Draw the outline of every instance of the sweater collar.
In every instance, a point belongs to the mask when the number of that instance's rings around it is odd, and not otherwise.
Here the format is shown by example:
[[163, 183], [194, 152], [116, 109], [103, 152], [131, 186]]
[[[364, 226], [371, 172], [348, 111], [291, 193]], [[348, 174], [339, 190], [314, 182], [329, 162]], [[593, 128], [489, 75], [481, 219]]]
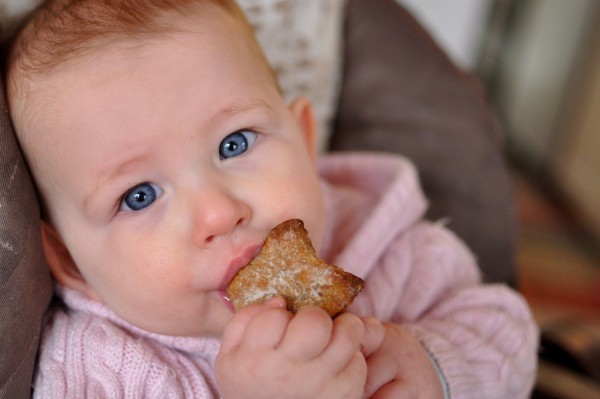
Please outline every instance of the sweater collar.
[[361, 277], [366, 277], [394, 238], [422, 218], [427, 208], [427, 202], [420, 187], [416, 170], [411, 162], [401, 156], [370, 153], [345, 153], [328, 156], [321, 159], [319, 165], [324, 193], [327, 218], [320, 254], [328, 261], [341, 266], [345, 269]]

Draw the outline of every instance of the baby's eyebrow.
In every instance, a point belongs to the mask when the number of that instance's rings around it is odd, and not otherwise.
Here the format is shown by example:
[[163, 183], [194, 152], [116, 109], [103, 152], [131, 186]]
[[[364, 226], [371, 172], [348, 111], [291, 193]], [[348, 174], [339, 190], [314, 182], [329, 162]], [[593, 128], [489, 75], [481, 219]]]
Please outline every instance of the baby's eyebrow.
[[217, 112], [213, 119], [217, 120], [223, 117], [227, 117], [233, 114], [241, 113], [247, 111], [255, 109], [263, 110], [268, 111], [273, 111], [272, 106], [262, 99], [257, 98], [255, 99], [249, 99], [245, 101], [240, 101], [230, 104]]
[[89, 191], [84, 196], [84, 200], [83, 204], [85, 209], [89, 209], [91, 202], [94, 200], [96, 191], [107, 183], [113, 180], [119, 176], [123, 175], [136, 168], [140, 164], [147, 160], [148, 156], [144, 154], [140, 154], [132, 157], [128, 157], [123, 160], [120, 160], [116, 162], [105, 164], [98, 174], [94, 184], [90, 186]]

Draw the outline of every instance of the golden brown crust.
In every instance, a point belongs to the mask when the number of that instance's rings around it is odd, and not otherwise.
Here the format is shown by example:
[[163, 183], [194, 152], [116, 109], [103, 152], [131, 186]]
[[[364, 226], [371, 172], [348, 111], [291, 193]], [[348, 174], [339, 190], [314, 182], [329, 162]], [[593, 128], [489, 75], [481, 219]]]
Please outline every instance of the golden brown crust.
[[304, 306], [317, 306], [322, 308], [333, 317], [346, 310], [364, 286], [364, 281], [339, 267], [327, 264], [317, 257], [302, 221], [296, 218], [282, 223], [271, 231], [264, 244], [259, 255], [237, 273], [227, 288], [227, 293], [235, 309], [238, 310], [251, 304], [263, 302], [275, 296], [281, 296], [285, 299], [288, 310], [294, 313]]

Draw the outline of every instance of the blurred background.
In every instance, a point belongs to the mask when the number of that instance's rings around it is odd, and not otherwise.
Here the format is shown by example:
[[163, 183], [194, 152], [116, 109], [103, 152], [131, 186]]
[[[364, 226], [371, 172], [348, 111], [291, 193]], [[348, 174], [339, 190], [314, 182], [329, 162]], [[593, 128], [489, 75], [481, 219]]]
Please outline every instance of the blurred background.
[[[518, 202], [520, 227], [518, 259], [520, 289], [528, 299], [541, 326], [570, 341], [575, 349], [585, 352], [600, 374], [600, 238], [600, 0], [399, 0], [416, 16], [457, 64], [479, 77], [506, 130], [506, 153], [514, 173]], [[594, 344], [589, 343], [589, 337], [565, 326], [565, 320], [580, 322], [598, 341]], [[575, 393], [568, 397], [600, 398], [599, 390], [589, 396]], [[559, 376], [552, 375], [548, 380], [561, 381]], [[542, 367], [540, 373], [553, 373]], [[558, 395], [536, 397], [567, 397]]]
[[457, 64], [477, 75], [482, 82], [505, 127], [507, 155], [514, 169], [520, 204], [522, 246], [519, 260], [523, 289], [537, 302], [551, 301], [555, 311], [559, 302], [600, 313], [600, 3], [596, 0], [442, 0], [401, 0], [429, 30]]

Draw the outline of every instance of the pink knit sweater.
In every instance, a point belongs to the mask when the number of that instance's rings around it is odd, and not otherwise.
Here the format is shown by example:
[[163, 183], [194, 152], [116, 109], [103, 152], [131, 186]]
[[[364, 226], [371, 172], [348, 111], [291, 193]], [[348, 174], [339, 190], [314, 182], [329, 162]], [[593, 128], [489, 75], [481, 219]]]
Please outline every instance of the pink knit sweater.
[[[426, 207], [412, 164], [401, 158], [371, 154], [349, 154], [324, 157], [320, 164], [327, 209], [326, 231], [321, 256], [366, 279], [366, 287], [350, 309], [360, 315], [373, 315], [384, 321], [393, 321], [407, 325], [432, 355], [442, 371], [452, 398], [527, 398], [534, 382], [538, 331], [525, 301], [517, 293], [502, 285], [481, 285], [477, 266], [470, 251], [440, 223], [432, 223], [421, 220]], [[212, 367], [220, 346], [216, 339], [169, 337], [146, 332], [128, 324], [103, 305], [85, 298], [73, 291], [59, 287], [58, 292], [68, 307], [55, 312], [44, 336], [33, 394], [39, 398], [92, 397], [128, 398], [208, 398], [219, 397]]]

